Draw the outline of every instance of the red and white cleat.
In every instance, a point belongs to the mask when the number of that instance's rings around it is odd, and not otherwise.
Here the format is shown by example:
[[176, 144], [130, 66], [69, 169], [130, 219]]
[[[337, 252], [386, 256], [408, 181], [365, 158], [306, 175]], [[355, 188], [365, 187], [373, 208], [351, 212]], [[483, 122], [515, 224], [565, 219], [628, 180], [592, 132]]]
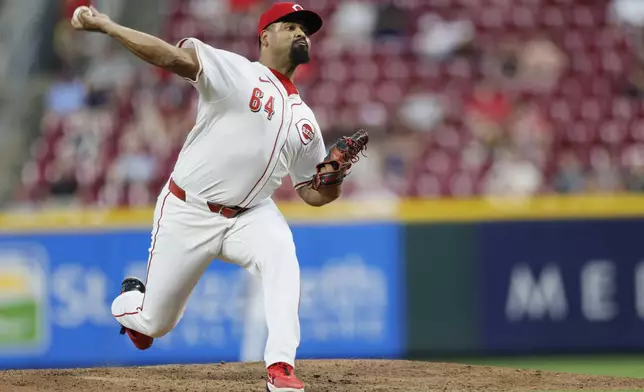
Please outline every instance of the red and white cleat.
[[304, 392], [304, 383], [297, 378], [293, 371], [293, 367], [291, 365], [280, 362], [271, 365], [268, 367], [267, 390], [269, 392]]
[[[127, 334], [136, 347], [141, 350], [145, 350], [151, 347], [153, 343], [154, 339], [153, 338], [138, 332], [122, 326], [120, 330], [121, 335]], [[145, 294], [145, 286], [138, 278], [128, 277], [123, 280], [121, 288], [121, 294], [125, 292], [131, 291], [135, 290]]]
[[154, 339], [153, 338], [130, 329], [123, 327], [121, 329], [121, 334], [127, 334], [136, 347], [141, 350], [145, 350], [151, 347], [153, 343]]

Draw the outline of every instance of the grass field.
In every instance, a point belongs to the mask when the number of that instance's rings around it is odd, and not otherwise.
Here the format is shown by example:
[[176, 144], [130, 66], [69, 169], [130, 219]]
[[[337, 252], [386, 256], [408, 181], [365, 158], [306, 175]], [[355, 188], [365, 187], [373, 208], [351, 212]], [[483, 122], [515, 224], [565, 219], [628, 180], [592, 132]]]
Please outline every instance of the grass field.
[[539, 356], [537, 357], [516, 357], [459, 359], [450, 361], [452, 362], [475, 365], [495, 366], [525, 369], [534, 369], [559, 372], [596, 375], [602, 375], [624, 377], [644, 378], [644, 356], [563, 356], [545, 357]]
[[586, 374], [631, 377], [644, 378], [644, 356], [582, 356], [578, 357], [566, 356], [559, 356], [555, 357], [547, 357], [487, 358], [465, 359], [456, 360], [451, 362], [479, 365], [497, 366], [530, 369], [536, 369], [550, 371]]

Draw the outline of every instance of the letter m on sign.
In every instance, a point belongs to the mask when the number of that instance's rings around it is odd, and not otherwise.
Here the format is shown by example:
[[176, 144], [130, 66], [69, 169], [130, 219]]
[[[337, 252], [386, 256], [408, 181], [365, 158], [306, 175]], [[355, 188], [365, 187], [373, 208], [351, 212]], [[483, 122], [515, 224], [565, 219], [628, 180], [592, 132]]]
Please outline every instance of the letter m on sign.
[[538, 277], [535, 276], [529, 266], [525, 264], [517, 264], [512, 271], [510, 277], [506, 307], [506, 318], [510, 321], [519, 321], [525, 318], [529, 320], [542, 320], [548, 316], [552, 320], [559, 321], [565, 318], [568, 311], [568, 307], [563, 282], [559, 268], [555, 265], [549, 265], [545, 266]]

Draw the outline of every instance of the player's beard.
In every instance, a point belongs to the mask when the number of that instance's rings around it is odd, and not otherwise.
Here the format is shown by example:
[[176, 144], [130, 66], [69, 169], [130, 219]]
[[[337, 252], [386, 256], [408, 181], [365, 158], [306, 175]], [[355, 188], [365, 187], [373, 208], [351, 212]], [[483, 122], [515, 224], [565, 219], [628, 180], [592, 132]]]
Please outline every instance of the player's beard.
[[290, 59], [293, 66], [297, 66], [301, 64], [307, 64], [310, 60], [309, 49], [307, 45], [298, 44], [299, 41], [293, 41], [290, 51]]

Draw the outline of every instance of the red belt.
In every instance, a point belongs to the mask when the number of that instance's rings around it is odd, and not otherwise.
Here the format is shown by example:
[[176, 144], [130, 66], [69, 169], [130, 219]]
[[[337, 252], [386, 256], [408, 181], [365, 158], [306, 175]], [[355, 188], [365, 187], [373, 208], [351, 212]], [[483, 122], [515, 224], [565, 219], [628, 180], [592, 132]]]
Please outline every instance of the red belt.
[[[242, 213], [248, 210], [250, 208], [234, 207], [230, 207], [211, 202], [206, 202], [207, 207], [213, 212], [221, 215], [227, 218], [233, 218]], [[175, 196], [181, 200], [185, 202], [186, 200], [186, 192], [180, 187], [175, 183], [173, 179], [170, 179], [169, 184], [169, 191]]]

